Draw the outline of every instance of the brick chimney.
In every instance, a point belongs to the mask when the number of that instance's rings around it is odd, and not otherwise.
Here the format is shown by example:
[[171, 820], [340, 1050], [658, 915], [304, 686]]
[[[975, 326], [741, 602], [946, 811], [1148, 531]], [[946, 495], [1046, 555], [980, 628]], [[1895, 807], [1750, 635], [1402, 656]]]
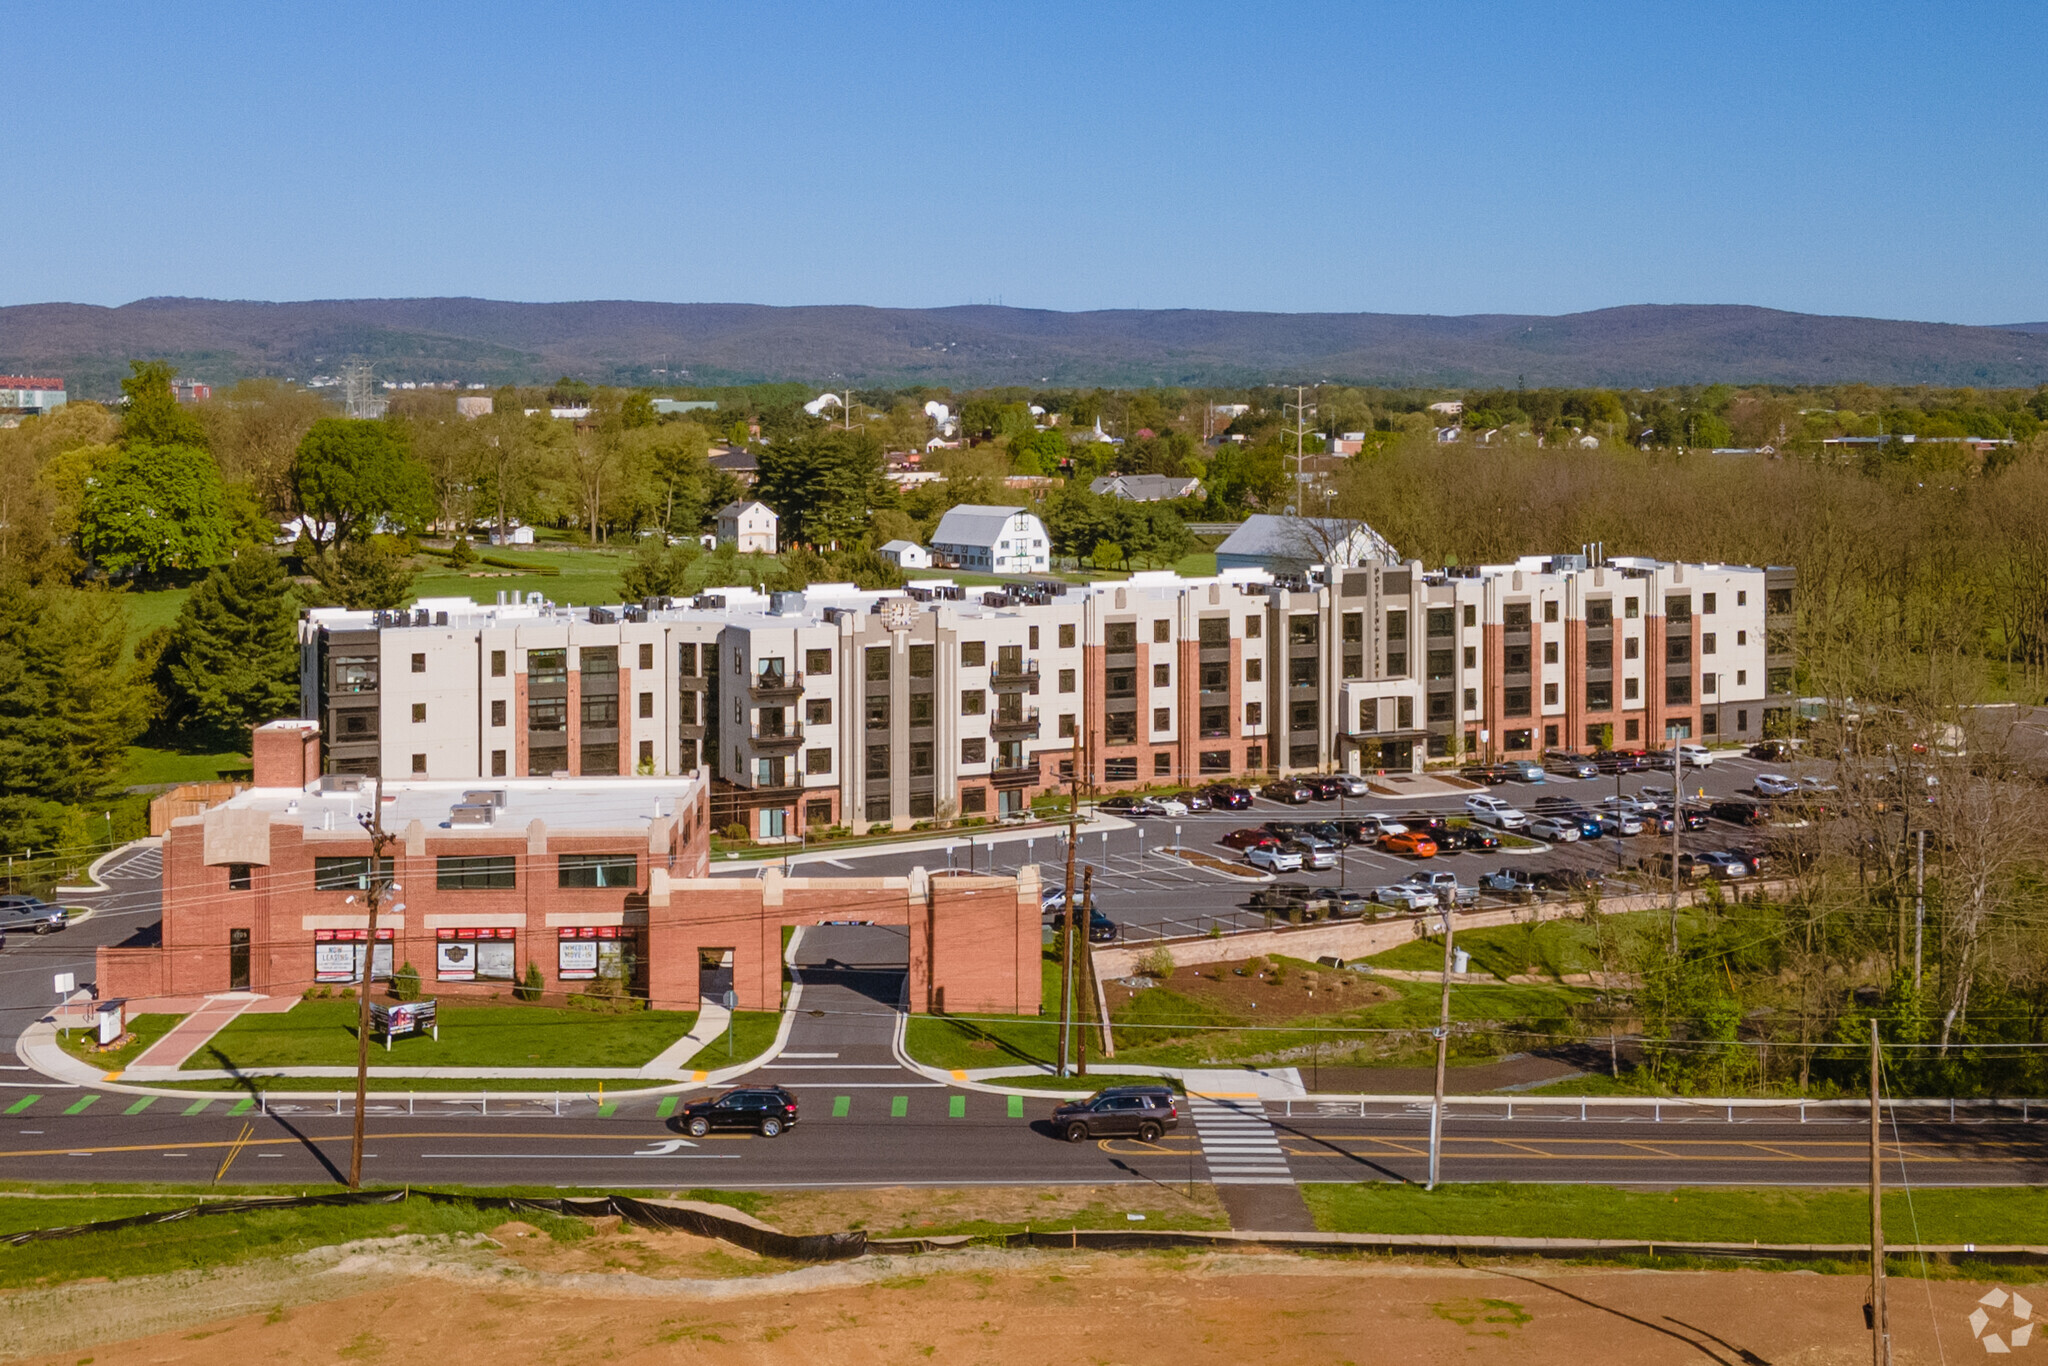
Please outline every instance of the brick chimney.
[[252, 751], [254, 785], [259, 788], [279, 788], [302, 789], [319, 774], [319, 727], [317, 722], [303, 719], [279, 719], [257, 727], [253, 730]]

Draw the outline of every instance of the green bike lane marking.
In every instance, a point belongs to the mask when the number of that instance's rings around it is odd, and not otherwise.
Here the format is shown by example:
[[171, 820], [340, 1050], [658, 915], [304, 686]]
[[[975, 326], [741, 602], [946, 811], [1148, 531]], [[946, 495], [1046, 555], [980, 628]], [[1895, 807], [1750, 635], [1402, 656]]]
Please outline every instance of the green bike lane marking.
[[908, 1096], [899, 1095], [892, 1098], [890, 1110], [891, 1117], [899, 1118], [907, 1116]]
[[193, 1116], [203, 1113], [212, 1103], [212, 1098], [203, 1098], [194, 1102], [181, 1113], [186, 1116]]
[[17, 1115], [26, 1111], [34, 1104], [42, 1098], [39, 1094], [32, 1093], [24, 1096], [6, 1109], [4, 1113], [8, 1115]]
[[850, 1096], [841, 1095], [834, 1098], [831, 1109], [831, 1117], [838, 1118], [843, 1118], [848, 1116], [850, 1112]]
[[67, 1116], [81, 1114], [102, 1098], [98, 1093], [85, 1095], [62, 1112]]
[[243, 1097], [235, 1103], [227, 1113], [231, 1116], [240, 1116], [248, 1113], [255, 1108], [255, 1100], [250, 1097]]
[[1014, 1119], [1023, 1117], [1023, 1097], [1013, 1095], [1008, 1097], [1008, 1104], [1007, 1109], [1008, 1117]]
[[667, 1096], [660, 1101], [657, 1108], [657, 1118], [666, 1119], [673, 1115], [678, 1105], [678, 1096]]
[[151, 1095], [137, 1100], [124, 1111], [124, 1115], [133, 1115], [141, 1113], [154, 1104], [158, 1097]]
[[966, 1111], [966, 1097], [962, 1095], [954, 1095], [949, 1098], [949, 1105], [948, 1112], [950, 1118], [964, 1118]]

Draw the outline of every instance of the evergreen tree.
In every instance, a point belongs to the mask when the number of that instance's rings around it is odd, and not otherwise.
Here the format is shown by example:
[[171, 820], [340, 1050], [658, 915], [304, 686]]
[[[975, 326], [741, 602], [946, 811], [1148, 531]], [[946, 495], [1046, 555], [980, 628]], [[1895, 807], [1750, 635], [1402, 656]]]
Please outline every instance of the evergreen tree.
[[274, 554], [251, 549], [211, 574], [188, 598], [174, 624], [159, 668], [170, 723], [189, 727], [210, 744], [233, 749], [246, 747], [251, 726], [298, 713], [299, 699], [296, 627], [297, 607], [290, 584]]
[[124, 761], [126, 745], [138, 734], [146, 714], [145, 694], [124, 659], [125, 619], [113, 595], [95, 591], [32, 591], [16, 583], [0, 583], [0, 796], [75, 802], [100, 796]]
[[323, 605], [338, 605], [357, 610], [390, 609], [404, 605], [412, 595], [413, 570], [407, 556], [379, 540], [350, 542], [337, 553], [324, 551], [304, 558], [305, 567], [318, 583]]
[[132, 376], [121, 381], [126, 403], [122, 419], [123, 440], [146, 445], [208, 447], [206, 431], [197, 418], [178, 403], [172, 387], [176, 367], [165, 361], [131, 361]]

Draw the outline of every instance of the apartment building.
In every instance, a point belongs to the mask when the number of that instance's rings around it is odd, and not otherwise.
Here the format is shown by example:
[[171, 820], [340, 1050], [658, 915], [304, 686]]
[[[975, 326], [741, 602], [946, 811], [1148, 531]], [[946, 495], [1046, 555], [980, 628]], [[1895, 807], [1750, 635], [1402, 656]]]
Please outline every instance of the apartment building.
[[326, 770], [446, 781], [559, 776], [671, 776], [706, 770], [716, 826], [742, 825], [754, 838], [795, 838], [806, 825], [905, 826], [947, 816], [1004, 817], [1068, 780], [1077, 746], [1087, 786], [1099, 789], [1333, 768], [1407, 770], [1454, 758], [1756, 738], [1791, 706], [1793, 571], [1566, 555], [1431, 572], [1415, 561], [1322, 567], [1292, 579], [1246, 569], [1194, 580], [1159, 572], [1101, 585], [1025, 584], [975, 592], [938, 580], [887, 593], [821, 583], [802, 593], [723, 592], [602, 609], [430, 599], [405, 612], [309, 611], [302, 626], [302, 702], [326, 735]]

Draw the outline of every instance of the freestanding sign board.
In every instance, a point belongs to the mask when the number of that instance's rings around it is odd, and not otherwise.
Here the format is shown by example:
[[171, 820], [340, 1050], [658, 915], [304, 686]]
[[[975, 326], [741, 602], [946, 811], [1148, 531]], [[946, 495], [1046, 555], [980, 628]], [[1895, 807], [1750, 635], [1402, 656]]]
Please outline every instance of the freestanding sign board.
[[418, 1002], [403, 1002], [387, 1006], [373, 1003], [371, 1007], [373, 1030], [381, 1031], [384, 1035], [386, 1051], [390, 1051], [394, 1037], [403, 1034], [430, 1033], [438, 1041], [436, 1000], [427, 1000]]
[[125, 1000], [117, 999], [97, 1004], [94, 1011], [97, 1033], [97, 1043], [103, 1047], [113, 1045], [125, 1032]]

